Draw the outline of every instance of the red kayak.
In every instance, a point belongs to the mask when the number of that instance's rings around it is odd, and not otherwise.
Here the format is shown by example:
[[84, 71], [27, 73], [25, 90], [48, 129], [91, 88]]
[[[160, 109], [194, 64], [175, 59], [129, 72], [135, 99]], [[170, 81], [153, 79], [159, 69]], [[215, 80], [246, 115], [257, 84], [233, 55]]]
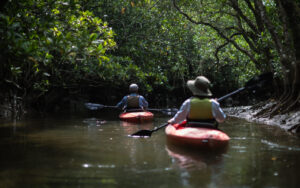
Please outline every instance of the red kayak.
[[143, 112], [125, 112], [119, 115], [119, 118], [124, 121], [132, 122], [137, 123], [147, 122], [153, 120], [153, 113], [145, 111], [141, 111]]
[[225, 149], [228, 144], [230, 139], [228, 135], [220, 130], [208, 128], [194, 127], [180, 127], [174, 128], [177, 126], [169, 125], [168, 125], [165, 130], [167, 137], [169, 143], [186, 147], [190, 147], [199, 149], [214, 150]]

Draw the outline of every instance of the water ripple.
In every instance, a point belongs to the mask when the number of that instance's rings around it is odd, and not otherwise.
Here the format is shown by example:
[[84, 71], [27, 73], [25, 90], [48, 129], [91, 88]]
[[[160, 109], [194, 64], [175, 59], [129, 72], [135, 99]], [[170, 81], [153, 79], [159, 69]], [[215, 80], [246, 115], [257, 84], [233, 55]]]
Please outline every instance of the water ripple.
[[300, 148], [296, 147], [293, 147], [281, 145], [265, 140], [261, 140], [261, 143], [268, 145], [270, 148], [275, 149], [273, 148], [277, 149], [275, 148], [280, 149], [286, 149], [290, 151], [300, 151]]
[[98, 165], [88, 164], [86, 163], [82, 165], [82, 167], [87, 168], [95, 167], [100, 168], [115, 168], [115, 165], [104, 165], [100, 164]]

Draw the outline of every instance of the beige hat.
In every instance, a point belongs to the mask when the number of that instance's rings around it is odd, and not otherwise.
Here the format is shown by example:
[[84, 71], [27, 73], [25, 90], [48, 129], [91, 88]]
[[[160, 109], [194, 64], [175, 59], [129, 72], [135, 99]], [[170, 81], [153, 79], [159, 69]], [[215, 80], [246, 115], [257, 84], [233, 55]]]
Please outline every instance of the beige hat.
[[137, 92], [138, 90], [138, 85], [133, 83], [133, 85], [132, 83], [129, 87], [129, 92]]
[[188, 88], [192, 91], [193, 95], [202, 96], [212, 96], [212, 94], [210, 90], [209, 89], [210, 85], [210, 81], [205, 77], [203, 76], [199, 76], [194, 80], [189, 80], [187, 83]]

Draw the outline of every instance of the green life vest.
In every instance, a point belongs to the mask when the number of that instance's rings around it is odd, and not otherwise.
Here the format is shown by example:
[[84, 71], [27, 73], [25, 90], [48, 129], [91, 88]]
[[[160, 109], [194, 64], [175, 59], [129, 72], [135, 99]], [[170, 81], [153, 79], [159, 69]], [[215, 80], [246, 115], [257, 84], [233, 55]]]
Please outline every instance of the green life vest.
[[140, 97], [139, 95], [135, 96], [132, 96], [128, 95], [127, 98], [127, 109], [134, 108], [140, 108], [139, 103], [139, 97]]
[[210, 120], [214, 120], [214, 118], [212, 112], [212, 103], [209, 98], [205, 99], [201, 99], [196, 97], [192, 97], [190, 100], [190, 111], [187, 118], [188, 121], [201, 121]]

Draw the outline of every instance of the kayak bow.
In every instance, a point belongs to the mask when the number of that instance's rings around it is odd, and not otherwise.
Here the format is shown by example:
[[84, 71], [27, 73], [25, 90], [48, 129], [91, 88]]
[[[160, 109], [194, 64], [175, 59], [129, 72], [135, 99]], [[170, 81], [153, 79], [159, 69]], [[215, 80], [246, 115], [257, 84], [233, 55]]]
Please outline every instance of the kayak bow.
[[172, 144], [185, 147], [191, 147], [196, 149], [213, 150], [225, 149], [228, 144], [230, 139], [228, 135], [220, 130], [216, 129], [207, 128], [195, 127], [184, 127], [177, 129], [172, 125], [168, 125], [165, 130], [166, 135], [167, 137], [167, 141]]
[[131, 122], [138, 123], [147, 122], [153, 120], [153, 113], [144, 111], [140, 112], [125, 112], [120, 114], [119, 117], [121, 120]]

